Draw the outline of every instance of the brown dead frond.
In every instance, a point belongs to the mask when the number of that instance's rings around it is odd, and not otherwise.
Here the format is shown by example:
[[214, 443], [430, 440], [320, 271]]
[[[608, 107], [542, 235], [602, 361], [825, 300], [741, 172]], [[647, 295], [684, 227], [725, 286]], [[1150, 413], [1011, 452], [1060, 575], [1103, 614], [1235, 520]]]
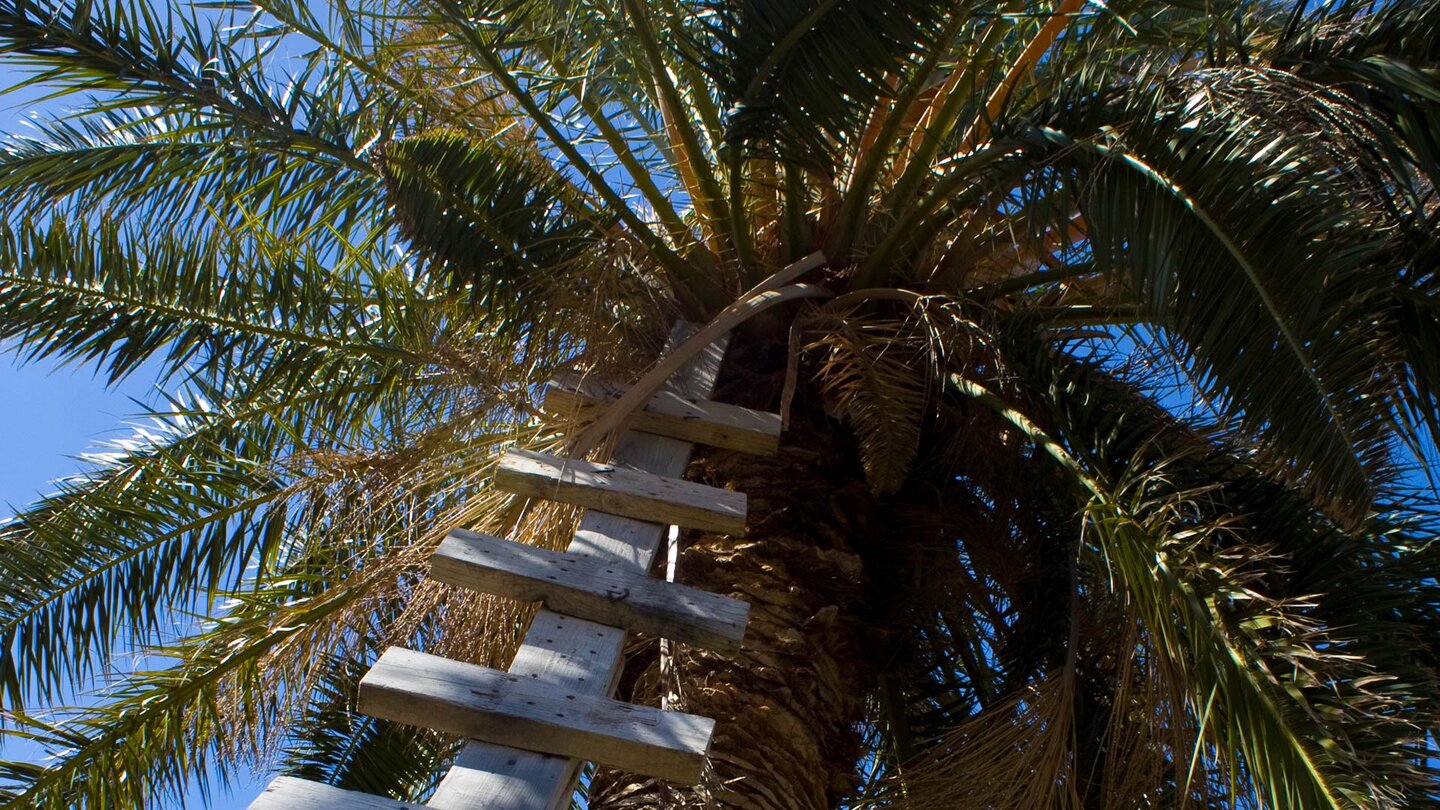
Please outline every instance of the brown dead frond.
[[1081, 807], [1073, 771], [1073, 722], [1074, 678], [1063, 669], [1039, 679], [959, 726], [939, 740], [921, 760], [901, 769], [888, 779], [871, 805], [910, 810], [951, 810], [955, 808], [993, 808], [997, 810], [1039, 810]]

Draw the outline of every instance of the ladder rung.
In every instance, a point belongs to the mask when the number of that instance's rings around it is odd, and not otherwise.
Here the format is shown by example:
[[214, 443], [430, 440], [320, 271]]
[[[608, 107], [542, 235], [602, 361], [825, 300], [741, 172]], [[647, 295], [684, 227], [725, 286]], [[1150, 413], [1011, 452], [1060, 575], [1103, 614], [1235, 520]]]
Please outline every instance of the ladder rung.
[[359, 683], [359, 708], [362, 713], [541, 753], [578, 758], [687, 785], [699, 781], [715, 722], [707, 718], [575, 693], [545, 682], [393, 646], [385, 652]]
[[423, 810], [425, 805], [398, 801], [384, 797], [334, 787], [321, 783], [293, 777], [282, 776], [273, 780], [249, 806], [249, 810]]
[[489, 535], [454, 529], [444, 540], [431, 560], [431, 578], [486, 593], [524, 601], [542, 601], [552, 611], [718, 650], [735, 650], [744, 635], [749, 606], [743, 601], [628, 571], [606, 562], [514, 542]]
[[[646, 406], [631, 417], [628, 427], [638, 431], [755, 454], [770, 455], [777, 451], [782, 427], [781, 415], [707, 400], [690, 398], [671, 391], [661, 391], [654, 396]], [[574, 375], [564, 375], [553, 380], [545, 387], [545, 406], [556, 413], [584, 417], [623, 395], [630, 387], [581, 378]]]
[[523, 450], [510, 450], [501, 460], [495, 476], [495, 486], [518, 494], [576, 505], [636, 519], [743, 536], [745, 532], [746, 496], [741, 493], [630, 469]]

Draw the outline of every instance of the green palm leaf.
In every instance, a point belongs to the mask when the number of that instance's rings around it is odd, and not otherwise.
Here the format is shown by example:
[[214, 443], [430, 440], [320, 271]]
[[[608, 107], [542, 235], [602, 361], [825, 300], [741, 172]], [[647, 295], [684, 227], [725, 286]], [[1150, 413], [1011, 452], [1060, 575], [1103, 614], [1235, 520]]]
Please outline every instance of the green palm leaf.
[[360, 293], [360, 279], [335, 274], [311, 275], [317, 257], [289, 252], [286, 245], [260, 244], [279, 255], [263, 253], [222, 233], [153, 232], [142, 238], [122, 223], [75, 220], [50, 222], [47, 227], [28, 222], [0, 226], [0, 337], [25, 341], [33, 346], [28, 358], [52, 357], [105, 363], [112, 380], [121, 378], [150, 358], [161, 359], [166, 375], [191, 362], [210, 367], [223, 361], [247, 365], [282, 356], [295, 365], [324, 352], [339, 351], [383, 361], [411, 358], [405, 352], [385, 345], [364, 320], [333, 306], [339, 298]]
[[[5, 607], [0, 626], [6, 654], [0, 658], [0, 677], [9, 707], [21, 707], [32, 693], [49, 699], [81, 683], [103, 666], [119, 643], [160, 639], [166, 629], [165, 609], [185, 610], [197, 598], [209, 598], [282, 561], [283, 537], [298, 531], [312, 532], [302, 498], [324, 492], [324, 478], [296, 484], [290, 459], [316, 442], [345, 442], [350, 432], [332, 418], [342, 408], [353, 425], [362, 425], [407, 382], [403, 377], [364, 376], [348, 382], [337, 379], [311, 393], [281, 402], [261, 401], [218, 410], [210, 404], [158, 417], [145, 429], [145, 438], [114, 455], [88, 476], [62, 484], [61, 491], [24, 510], [0, 530], [7, 550], [0, 574]], [[67, 645], [52, 643], [62, 629]]]
[[40, 768], [9, 762], [0, 767], [1, 790], [13, 808], [142, 806], [181, 796], [192, 780], [208, 794], [211, 771], [219, 761], [256, 760], [263, 752], [287, 689], [305, 689], [304, 681], [267, 661], [267, 656], [305, 642], [336, 644], [335, 628], [326, 622], [363, 595], [364, 588], [352, 587], [344, 596], [328, 593], [307, 599], [292, 579], [246, 595], [246, 607], [211, 630], [175, 648], [153, 649], [152, 654], [174, 658], [177, 664], [169, 668], [132, 674], [121, 684], [103, 695], [100, 705], [64, 713], [58, 722], [12, 712], [16, 727], [5, 733], [37, 741], [57, 755], [57, 761]]
[[[1126, 115], [1133, 123], [1090, 147], [1097, 156], [1080, 161], [1081, 202], [1098, 262], [1127, 273], [1135, 295], [1151, 316], [1173, 333], [1197, 367], [1208, 394], [1225, 399], [1246, 430], [1262, 434], [1284, 454], [1286, 467], [1351, 525], [1363, 518], [1375, 482], [1386, 476], [1391, 413], [1397, 402], [1394, 374], [1375, 376], [1376, 363], [1386, 364], [1394, 323], [1373, 324], [1387, 304], [1382, 291], [1395, 283], [1398, 270], [1384, 261], [1391, 247], [1387, 232], [1366, 230], [1367, 211], [1353, 206], [1353, 194], [1335, 178], [1333, 167], [1305, 146], [1303, 137], [1268, 131], [1263, 117], [1211, 107], [1200, 94], [1156, 107], [1142, 95], [1141, 107]], [[1193, 79], [1196, 90], [1223, 77]], [[1240, 188], [1264, 188], [1264, 194], [1238, 194]]]
[[470, 286], [477, 302], [507, 319], [522, 322], [536, 318], [533, 300], [549, 276], [564, 274], [564, 266], [595, 245], [594, 231], [580, 200], [573, 199], [554, 170], [498, 140], [479, 143], [457, 132], [440, 131], [396, 142], [385, 150], [381, 163], [395, 217], [412, 244], [453, 287]]
[[[1115, 542], [1142, 543], [1131, 563], [1156, 568], [1151, 574], [1132, 573], [1147, 589], [1155, 578], [1176, 577], [1172, 585], [1203, 595], [1187, 607], [1171, 606], [1177, 616], [1195, 609], [1214, 612], [1215, 629], [1245, 649], [1250, 675], [1270, 679], [1267, 689], [1289, 724], [1322, 723], [1323, 728], [1297, 732], [1300, 742], [1331, 739], [1335, 742], [1311, 751], [1345, 801], [1364, 804], [1364, 795], [1388, 794], [1401, 806], [1423, 795], [1428, 779], [1414, 770], [1425, 748], [1415, 732], [1435, 710], [1436, 683], [1424, 616], [1436, 597], [1432, 555], [1425, 548], [1428, 518], [1400, 507], [1372, 520], [1370, 531], [1357, 536], [1340, 530], [1317, 513], [1307, 499], [1257, 469], [1253, 461], [1188, 429], [1154, 403], [1137, 404], [1134, 389], [1089, 364], [1062, 365], [1054, 356], [1033, 355], [1025, 364], [1049, 402], [1049, 414], [1076, 459], [1105, 479], [1130, 488], [1131, 501], [1096, 507], [1097, 520], [1123, 522], [1166, 513], [1145, 498], [1174, 499], [1178, 533], [1200, 535], [1207, 520], [1224, 527], [1211, 546], [1177, 538], [1152, 547], [1139, 534], [1109, 537]], [[1236, 593], [1220, 594], [1210, 589], [1232, 587], [1243, 567], [1252, 566], [1249, 583]], [[1249, 757], [1270, 756], [1283, 747], [1256, 737]], [[1288, 790], [1295, 778], [1272, 775], [1268, 790]], [[1104, 572], [1118, 566], [1107, 546]], [[1244, 767], [1258, 777], [1261, 767], [1247, 762]], [[1180, 661], [1202, 661], [1200, 656], [1186, 654]], [[1191, 709], [1205, 704], [1197, 694]]]
[[360, 715], [355, 708], [356, 686], [368, 667], [366, 662], [334, 660], [332, 673], [318, 683], [308, 706], [293, 728], [284, 752], [285, 773], [347, 789], [388, 796], [403, 801], [423, 801], [435, 786], [444, 764], [459, 751], [459, 742], [444, 734]]
[[727, 110], [725, 141], [739, 145], [765, 141], [764, 148], [780, 153], [787, 159], [829, 171], [837, 154], [837, 141], [852, 135], [878, 100], [894, 93], [889, 81], [911, 70], [917, 57], [938, 40], [946, 14], [967, 13], [949, 4], [919, 1], [880, 5], [848, 0], [788, 0], [784, 2], [733, 2], [700, 4], [692, 56], [714, 82], [721, 107]]
[[420, 802], [456, 750], [450, 738], [357, 715], [356, 680], [380, 650], [395, 642], [490, 666], [510, 660], [531, 609], [430, 582], [424, 567], [446, 529], [462, 525], [552, 547], [574, 531], [558, 511], [512, 499], [489, 485], [496, 455], [514, 444], [554, 450], [562, 428], [537, 406], [539, 386], [558, 368], [620, 383], [641, 378], [674, 319], [708, 321], [778, 269], [820, 250], [804, 282], [827, 306], [776, 305], [734, 329], [717, 397], [788, 416], [780, 452], [767, 461], [707, 450], [690, 472], [752, 497], [749, 537], [684, 537], [674, 576], [752, 601], [752, 631], [740, 656], [638, 641], [624, 695], [717, 718], [712, 764], [698, 789], [587, 769], [588, 806], [983, 807], [1412, 807], [1434, 802], [1440, 587], [1434, 498], [1410, 470], [1440, 433], [1440, 312], [1436, 311], [1437, 3], [1006, 4], [625, 0], [219, 1], [190, 12], [140, 1], [0, 0], [0, 61], [31, 72], [15, 83], [75, 108], [0, 141], [0, 338], [26, 361], [77, 364], [119, 381], [156, 370], [163, 398], [134, 436], [0, 528], [0, 692], [9, 716], [0, 738], [39, 741], [53, 760], [0, 765], [0, 789], [14, 806], [138, 807], [263, 761], [314, 780]]
[[[26, 84], [45, 83], [117, 94], [115, 106], [137, 108], [152, 105], [214, 115], [220, 123], [238, 126], [278, 143], [340, 161], [360, 170], [366, 169], [344, 137], [346, 128], [319, 103], [301, 110], [276, 98], [263, 70], [265, 51], [244, 45], [244, 38], [224, 37], [217, 30], [210, 32], [194, 17], [184, 17], [169, 9], [163, 15], [144, 3], [97, 4], [86, 1], [50, 5], [24, 0], [8, 0], [0, 6], [0, 51], [38, 70]], [[303, 116], [309, 119], [303, 127], [297, 121]], [[294, 100], [312, 100], [301, 95]]]

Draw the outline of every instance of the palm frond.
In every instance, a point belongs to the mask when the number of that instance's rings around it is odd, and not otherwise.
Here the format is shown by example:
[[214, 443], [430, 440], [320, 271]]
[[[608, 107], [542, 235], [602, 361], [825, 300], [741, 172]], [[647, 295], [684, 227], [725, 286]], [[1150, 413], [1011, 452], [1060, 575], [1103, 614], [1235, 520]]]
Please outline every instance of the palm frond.
[[860, 454], [870, 486], [878, 495], [896, 491], [903, 484], [918, 451], [922, 426], [928, 414], [929, 392], [935, 376], [925, 335], [917, 335], [912, 323], [860, 315], [853, 310], [819, 312], [807, 319], [804, 328], [815, 335], [801, 348], [804, 353], [818, 356], [816, 378], [824, 395], [831, 399], [857, 435]]
[[336, 786], [408, 801], [423, 802], [436, 785], [445, 765], [459, 750], [461, 741], [433, 731], [361, 715], [355, 705], [359, 681], [369, 664], [332, 658], [329, 673], [319, 679], [303, 715], [293, 724], [283, 753], [284, 773]]
[[531, 37], [529, 6], [488, 3], [484, 9], [464, 8], [448, 0], [433, 0], [422, 5], [424, 22], [452, 36], [464, 55], [463, 62], [482, 76], [533, 124], [541, 138], [541, 150], [554, 155], [551, 161], [561, 165], [564, 173], [579, 180], [617, 222], [624, 224], [629, 234], [663, 269], [671, 281], [671, 290], [685, 305], [703, 312], [705, 307], [717, 308], [726, 302], [718, 282], [704, 266], [690, 265], [647, 224], [641, 211], [614, 184], [624, 174], [612, 175], [595, 158], [609, 159], [604, 153], [587, 155], [564, 118], [564, 110], [576, 103], [567, 91], [552, 96], [553, 83], [536, 82], [533, 77], [545, 68], [526, 47]]
[[[58, 721], [11, 713], [17, 726], [4, 734], [26, 737], [47, 747], [57, 759], [43, 767], [5, 767], [3, 791], [11, 806], [19, 808], [144, 806], [182, 796], [190, 783], [208, 794], [213, 774], [226, 781], [242, 761], [257, 762], [276, 731], [289, 690], [304, 690], [306, 667], [293, 664], [314, 659], [306, 650], [313, 644], [341, 645], [345, 626], [339, 622], [368, 592], [364, 582], [350, 583], [340, 594], [324, 590], [318, 597], [305, 593], [304, 578], [296, 568], [289, 579], [243, 595], [239, 608], [206, 631], [175, 646], [150, 648], [149, 654], [176, 660], [168, 669], [136, 672], [103, 694], [99, 705], [60, 713]], [[289, 651], [290, 667], [277, 666], [272, 659]]]
[[297, 103], [316, 99], [299, 93], [287, 103], [278, 99], [263, 66], [269, 53], [263, 48], [250, 47], [246, 37], [224, 32], [220, 25], [204, 26], [196, 16], [184, 16], [172, 8], [158, 10], [145, 3], [37, 2], [30, 0], [8, 0], [0, 6], [0, 52], [37, 70], [25, 83], [116, 94], [116, 106], [187, 110], [215, 115], [219, 121], [262, 135], [274, 144], [315, 153], [365, 172], [369, 168], [358, 158], [344, 126], [319, 103], [297, 109]]
[[[508, 508], [505, 499], [473, 497], [494, 456], [493, 445], [465, 440], [443, 427], [387, 454], [311, 455], [310, 463], [320, 468], [307, 488], [292, 487], [271, 553], [253, 556], [234, 589], [191, 594], [190, 602], [209, 602], [209, 617], [198, 631], [172, 643], [163, 636], [138, 649], [147, 656], [176, 659], [171, 669], [121, 674], [121, 684], [96, 696], [101, 701], [91, 708], [59, 713], [60, 724], [17, 713], [13, 735], [35, 737], [56, 747], [57, 760], [40, 769], [18, 766], [8, 771], [16, 807], [50, 806], [59, 801], [78, 807], [143, 806], [218, 774], [224, 779], [287, 739], [304, 748], [288, 729], [315, 731], [306, 716], [317, 696], [354, 687], [354, 672], [313, 651], [322, 648], [342, 660], [373, 658], [376, 649], [399, 643], [493, 664], [516, 645], [524, 611], [495, 600], [422, 583], [424, 565], [447, 525], [487, 524]], [[408, 756], [425, 751], [440, 757], [446, 749], [438, 743], [404, 748], [412, 774], [436, 763]], [[448, 640], [437, 638], [438, 620], [464, 621], [479, 635], [455, 634]], [[437, 441], [449, 450], [419, 449]]]
[[[26, 360], [48, 359], [102, 363], [113, 382], [148, 360], [158, 360], [166, 376], [189, 364], [217, 368], [228, 363], [247, 366], [287, 355], [292, 364], [334, 350], [385, 362], [418, 359], [371, 336], [374, 326], [333, 305], [345, 295], [360, 294], [357, 276], [320, 270], [316, 256], [297, 255], [282, 245], [260, 245], [282, 255], [267, 255], [222, 233], [189, 234], [180, 229], [137, 234], [122, 223], [56, 220], [42, 226], [29, 221], [0, 226], [0, 337], [24, 342]], [[265, 239], [264, 229], [255, 229], [249, 238]]]
[[379, 185], [372, 173], [258, 143], [241, 130], [209, 126], [201, 115], [177, 112], [167, 115], [126, 109], [95, 112], [80, 116], [36, 119], [33, 134], [9, 136], [0, 148], [0, 197], [15, 222], [14, 211], [48, 210], [66, 217], [96, 218], [101, 212], [111, 220], [139, 222], [158, 229], [185, 221], [194, 232], [239, 227], [248, 217], [258, 217], [274, 231], [318, 241], [332, 232], [346, 233], [377, 204]]
[[197, 598], [210, 597], [241, 582], [252, 564], [262, 573], [281, 558], [284, 537], [312, 523], [301, 496], [326, 486], [322, 476], [297, 485], [291, 467], [305, 458], [296, 451], [311, 451], [304, 437], [346, 439], [332, 419], [334, 406], [343, 403], [352, 419], [359, 413], [375, 415], [374, 405], [393, 399], [401, 380], [363, 376], [349, 382], [334, 378], [308, 395], [232, 407], [205, 403], [171, 414], [158, 414], [136, 442], [103, 461], [91, 475], [62, 484], [62, 490], [23, 511], [0, 529], [7, 550], [0, 574], [6, 605], [0, 624], [0, 677], [9, 707], [22, 707], [31, 693], [48, 699], [78, 685], [102, 668], [117, 644], [159, 639], [167, 630], [165, 608], [184, 610]]
[[718, 90], [720, 105], [727, 109], [725, 140], [737, 147], [763, 148], [828, 174], [837, 156], [837, 144], [857, 131], [878, 100], [892, 95], [891, 83], [911, 70], [918, 55], [935, 42], [947, 13], [963, 14], [951, 5], [917, 0], [880, 6], [847, 0], [777, 2], [699, 3], [695, 44], [690, 52]]
[[[1426, 782], [1415, 770], [1417, 738], [1400, 750], [1383, 751], [1359, 740], [1370, 731], [1395, 743], [1398, 729], [1390, 727], [1388, 678], [1367, 667], [1352, 669], [1350, 652], [1334, 646], [1334, 639], [1350, 637], [1345, 628], [1318, 624], [1307, 602], [1312, 591], [1268, 593], [1260, 583], [1274, 549], [1236, 541], [1235, 512], [1210, 523], [1197, 523], [1216, 485], [1211, 477], [1198, 491], [1171, 477], [1166, 462], [1134, 459], [1111, 484], [1087, 471], [1087, 466], [1020, 413], [967, 382], [965, 390], [988, 402], [1073, 474], [1089, 493], [1087, 526], [1100, 576], [1142, 621], [1161, 664], [1184, 692], [1188, 712], [1208, 717], [1216, 750], [1239, 754], [1229, 766], [1232, 783], [1247, 781], [1267, 802], [1293, 806], [1347, 806], [1366, 797], [1401, 807], [1413, 784]], [[1347, 683], [1342, 722], [1319, 707], [1338, 683]], [[1106, 403], [1091, 401], [1081, 407], [1105, 414]], [[1396, 674], [1418, 664], [1412, 657]], [[1414, 708], [1423, 717], [1423, 702]]]
[[1071, 808], [1081, 806], [1071, 758], [1074, 688], [1073, 674], [1058, 672], [1039, 679], [952, 730], [930, 747], [923, 759], [909, 763], [886, 780], [872, 800], [859, 806], [891, 807], [906, 810], [939, 810], [958, 806]]
[[[1178, 86], [1185, 95], [1169, 103], [1149, 89], [1138, 95], [1141, 106], [1124, 130], [1110, 130], [1074, 154], [1096, 151], [1104, 158], [1080, 158], [1081, 207], [1098, 263], [1127, 273], [1135, 296], [1148, 313], [1176, 337], [1185, 355], [1199, 367], [1208, 395], [1225, 399], [1246, 430], [1261, 435], [1284, 455], [1284, 466], [1351, 525], [1362, 519], [1374, 496], [1374, 485], [1386, 479], [1397, 389], [1394, 372], [1375, 375], [1376, 362], [1386, 367], [1394, 340], [1393, 324], [1374, 321], [1386, 305], [1382, 291], [1396, 283], [1397, 269], [1388, 263], [1392, 235], [1338, 178], [1317, 137], [1292, 131], [1261, 113], [1229, 107], [1230, 83], [1250, 81], [1244, 73], [1193, 73]], [[1265, 193], [1237, 193], [1239, 186]]]
[[583, 252], [599, 248], [582, 201], [568, 197], [566, 188], [552, 168], [498, 140], [476, 141], [454, 131], [438, 131], [392, 143], [384, 152], [381, 163], [395, 217], [409, 241], [453, 287], [469, 287], [478, 303], [505, 319], [520, 323], [532, 321], [538, 315], [533, 302], [547, 275], [558, 275]]
[[[1296, 722], [1321, 722], [1323, 729], [1306, 733], [1316, 739], [1335, 739], [1320, 755], [1342, 793], [1383, 797], [1401, 807], [1420, 800], [1432, 778], [1425, 765], [1424, 742], [1415, 735], [1436, 709], [1436, 690], [1428, 615], [1436, 596], [1426, 540], [1432, 519], [1390, 506], [1360, 534], [1345, 533], [1321, 515], [1306, 498], [1257, 469], [1254, 461], [1191, 430], [1132, 388], [1087, 363], [1065, 366], [1046, 352], [1025, 362], [1065, 440], [1085, 466], [1110, 479], [1149, 489], [1152, 496], [1180, 508], [1181, 533], [1195, 533], [1202, 520], [1217, 529], [1216, 542], [1177, 547], [1197, 557], [1185, 564], [1183, 556], [1156, 557], [1156, 565], [1183, 579], [1195, 570], [1195, 588], [1240, 587], [1238, 594], [1200, 600], [1224, 619], [1219, 627], [1250, 651], [1255, 672], [1272, 672], [1272, 689], [1280, 685], [1298, 707], [1309, 707]], [[1133, 515], [1161, 514], [1167, 510], [1143, 499], [1128, 507]], [[1228, 728], [1221, 703], [1205, 711], [1217, 728]], [[1171, 688], [1192, 689], [1189, 677], [1170, 669]], [[1195, 713], [1211, 699], [1192, 694], [1189, 709]], [[1235, 739], [1213, 741], [1217, 752], [1233, 751]]]

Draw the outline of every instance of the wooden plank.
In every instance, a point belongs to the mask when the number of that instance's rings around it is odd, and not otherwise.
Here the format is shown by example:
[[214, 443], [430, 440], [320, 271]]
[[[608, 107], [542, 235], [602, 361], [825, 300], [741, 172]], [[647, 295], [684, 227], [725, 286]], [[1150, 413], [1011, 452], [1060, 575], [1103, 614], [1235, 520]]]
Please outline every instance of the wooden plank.
[[443, 810], [569, 810], [582, 765], [580, 760], [557, 757], [471, 740], [466, 744], [426, 806]]
[[641, 574], [587, 557], [538, 548], [475, 532], [454, 530], [445, 538], [431, 561], [430, 576], [436, 580], [522, 601], [541, 601], [550, 609], [568, 615], [719, 650], [737, 650], [745, 630], [749, 607], [745, 602]]
[[[426, 806], [438, 810], [568, 810], [583, 762], [579, 760], [537, 754], [477, 741], [468, 742]], [[611, 695], [622, 668], [625, 633], [619, 629], [543, 610], [538, 612], [508, 672], [563, 686], [584, 694]], [[586, 511], [568, 551], [643, 573], [648, 571], [665, 536], [666, 527], [595, 511]], [[664, 476], [683, 476], [692, 449], [689, 442], [627, 430], [619, 440], [612, 460]], [[684, 373], [671, 380], [666, 389], [702, 399], [712, 392], [724, 351], [724, 341], [712, 345]], [[671, 347], [690, 333], [682, 325], [672, 333]]]
[[393, 646], [389, 648], [361, 680], [359, 687], [359, 709], [362, 713], [545, 754], [583, 758], [617, 768], [689, 785], [699, 781], [715, 723], [711, 719], [588, 695], [543, 681]]
[[249, 810], [423, 810], [424, 805], [398, 801], [370, 794], [342, 789], [320, 783], [298, 778], [281, 776], [273, 780], [249, 806]]
[[518, 494], [602, 510], [609, 513], [662, 524], [670, 524], [743, 536], [745, 532], [746, 494], [611, 464], [601, 464], [578, 459], [568, 459], [544, 453], [517, 449], [507, 452], [500, 462], [494, 480], [495, 486]]
[[[759, 455], [773, 455], [778, 449], [782, 425], [781, 415], [682, 395], [673, 391], [661, 391], [654, 396], [645, 408], [632, 416], [628, 425], [634, 430]], [[574, 375], [557, 377], [545, 386], [544, 406], [553, 412], [580, 420], [588, 420], [606, 405], [623, 395], [629, 386], [603, 382]]]

